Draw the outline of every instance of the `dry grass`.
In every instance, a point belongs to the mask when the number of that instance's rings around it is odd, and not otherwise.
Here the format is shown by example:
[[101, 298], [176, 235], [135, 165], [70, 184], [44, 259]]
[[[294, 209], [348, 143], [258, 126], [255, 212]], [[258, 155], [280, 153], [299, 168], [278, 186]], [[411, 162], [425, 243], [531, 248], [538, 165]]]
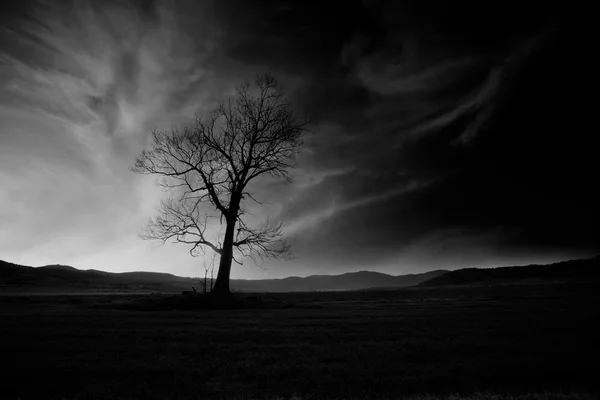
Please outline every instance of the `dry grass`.
[[586, 399], [599, 393], [594, 366], [598, 357], [598, 292], [596, 286], [547, 286], [490, 289], [413, 290], [360, 293], [315, 293], [260, 296], [262, 302], [279, 306], [254, 309], [222, 310], [185, 310], [141, 311], [121, 306], [147, 302], [144, 296], [0, 296], [0, 352], [5, 369], [2, 375], [2, 399], [294, 399], [346, 399], [477, 400], [481, 399], [514, 400]]
[[[426, 394], [421, 394], [403, 397], [384, 399], [379, 400], [596, 400], [598, 398], [589, 394], [571, 393], [533, 393], [514, 395], [506, 395], [487, 392], [489, 393], [477, 393], [470, 395], [466, 395], [452, 394], [443, 396]], [[304, 398], [295, 396], [289, 398], [275, 397], [268, 400], [314, 400], [314, 397], [308, 397]], [[264, 400], [258, 398], [252, 400]]]

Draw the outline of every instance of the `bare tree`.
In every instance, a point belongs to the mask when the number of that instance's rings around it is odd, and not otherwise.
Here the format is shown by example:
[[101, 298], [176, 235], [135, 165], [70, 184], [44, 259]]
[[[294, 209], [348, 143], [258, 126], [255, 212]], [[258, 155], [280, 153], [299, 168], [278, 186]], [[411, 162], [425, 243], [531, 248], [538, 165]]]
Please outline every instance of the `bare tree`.
[[[295, 165], [297, 156], [303, 146], [302, 133], [307, 130], [308, 120], [299, 118], [293, 110], [275, 78], [269, 74], [258, 75], [253, 85], [247, 82], [238, 87], [234, 98], [222, 104], [206, 118], [197, 117], [194, 125], [181, 131], [175, 128], [168, 132], [152, 131], [152, 148], [142, 151], [131, 170], [158, 176], [160, 185], [167, 189], [170, 197], [161, 203], [158, 216], [150, 220], [141, 238], [184, 243], [190, 246], [190, 254], [194, 256], [209, 249], [221, 256], [213, 293], [228, 294], [232, 260], [241, 263], [234, 257], [234, 248], [241, 257], [249, 256], [256, 262], [272, 258], [288, 258], [291, 249], [282, 236], [282, 224], [268, 219], [259, 227], [247, 225], [243, 217], [248, 211], [242, 207], [245, 199], [259, 203], [247, 189], [249, 183], [258, 177], [267, 175], [277, 179], [292, 181], [287, 170]], [[209, 237], [207, 227], [212, 219], [226, 229], [216, 240]]]
[[[205, 258], [204, 261], [204, 276], [201, 280], [201, 283], [203, 290], [204, 295], [208, 292], [212, 291], [214, 283], [214, 273], [216, 253], [214, 253], [210, 263], [207, 263]], [[208, 275], [210, 270], [210, 279]]]

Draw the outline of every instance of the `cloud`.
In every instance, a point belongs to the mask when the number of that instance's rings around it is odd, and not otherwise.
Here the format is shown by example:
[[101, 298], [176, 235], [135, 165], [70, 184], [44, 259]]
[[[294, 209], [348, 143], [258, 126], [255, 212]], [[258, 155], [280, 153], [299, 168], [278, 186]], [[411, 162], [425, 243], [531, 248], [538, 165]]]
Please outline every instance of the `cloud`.
[[[140, 210], [139, 204], [150, 199], [157, 201], [161, 193], [152, 186], [144, 185], [128, 169], [137, 153], [145, 146], [152, 127], [167, 128], [178, 122], [184, 122], [198, 112], [211, 109], [232, 84], [214, 76], [210, 62], [218, 31], [210, 29], [210, 14], [195, 18], [205, 18], [204, 29], [189, 31], [191, 21], [178, 15], [179, 11], [158, 3], [153, 17], [129, 3], [105, 3], [99, 9], [95, 3], [78, 2], [71, 4], [34, 5], [26, 12], [33, 17], [26, 20], [12, 19], [10, 23], [20, 28], [9, 30], [15, 42], [27, 47], [27, 52], [18, 46], [2, 47], [2, 89], [0, 137], [0, 169], [3, 189], [2, 234], [1, 250], [3, 255], [36, 254], [43, 246], [48, 262], [68, 263], [87, 252], [107, 251], [119, 241], [134, 237], [151, 210]], [[25, 57], [38, 50], [43, 51], [44, 57]], [[188, 35], [205, 34], [200, 40]]]
[[285, 233], [288, 236], [295, 236], [302, 232], [316, 228], [322, 224], [328, 219], [337, 214], [345, 213], [354, 209], [362, 207], [383, 201], [388, 200], [401, 194], [416, 190], [426, 185], [422, 183], [413, 182], [409, 185], [388, 190], [339, 204], [335, 197], [331, 199], [330, 204], [325, 208], [315, 210], [311, 208], [309, 212], [299, 217], [286, 226]]
[[[446, 4], [442, 2], [345, 2], [345, 18], [339, 19], [339, 2], [285, 2], [278, 6], [234, 0], [214, 2], [170, 2], [166, 1], [128, 2], [9, 3], [0, 15], [3, 30], [0, 36], [0, 257], [23, 263], [71, 263], [90, 268], [166, 270], [188, 274], [199, 261], [190, 258], [184, 246], [161, 246], [139, 241], [135, 235], [163, 196], [151, 181], [128, 171], [136, 155], [147, 145], [151, 128], [166, 130], [188, 124], [197, 113], [204, 114], [230, 95], [235, 85], [267, 69], [275, 74], [286, 89], [292, 105], [318, 121], [320, 128], [309, 134], [291, 185], [260, 178], [251, 187], [264, 206], [247, 202], [250, 223], [271, 215], [287, 223], [299, 259], [279, 267], [282, 274], [295, 269], [335, 272], [361, 266], [391, 269], [400, 259], [424, 267], [416, 258], [438, 265], [445, 256], [460, 266], [459, 248], [471, 247], [473, 255], [499, 258], [493, 247], [509, 251], [519, 246], [591, 246], [597, 213], [589, 186], [593, 147], [579, 132], [586, 131], [586, 115], [574, 88], [588, 85], [577, 61], [587, 53], [574, 45], [585, 34], [554, 23], [559, 9], [524, 6], [518, 14], [502, 4]], [[428, 258], [426, 248], [451, 241], [455, 253]], [[236, 277], [251, 277], [262, 271], [246, 267], [233, 270]], [[498, 21], [471, 15], [488, 15], [491, 6]], [[519, 234], [509, 234], [511, 225], [519, 228]]]

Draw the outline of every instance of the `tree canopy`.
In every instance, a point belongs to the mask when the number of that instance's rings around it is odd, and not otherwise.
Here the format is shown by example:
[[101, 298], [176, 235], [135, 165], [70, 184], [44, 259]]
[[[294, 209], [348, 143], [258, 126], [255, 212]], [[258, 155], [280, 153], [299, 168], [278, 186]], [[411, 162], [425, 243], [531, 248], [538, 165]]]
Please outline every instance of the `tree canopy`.
[[[198, 116], [194, 124], [181, 130], [174, 128], [169, 131], [153, 130], [151, 147], [141, 152], [132, 168], [135, 172], [158, 176], [158, 183], [168, 191], [168, 198], [161, 202], [157, 216], [149, 221], [141, 236], [145, 239], [176, 242], [189, 245], [190, 254], [197, 255], [209, 249], [220, 255], [219, 269], [213, 291], [228, 294], [232, 260], [238, 261], [233, 254], [236, 249], [241, 257], [248, 256], [257, 261], [272, 258], [287, 258], [290, 254], [290, 247], [283, 237], [281, 223], [268, 218], [258, 226], [250, 226], [243, 220], [247, 211], [243, 206], [246, 200], [260, 203], [248, 189], [249, 183], [258, 177], [267, 175], [275, 179], [290, 181], [289, 169], [296, 165], [297, 157], [303, 146], [302, 134], [308, 129], [309, 120], [299, 117], [293, 109], [276, 79], [270, 73], [257, 76], [253, 84], [247, 82], [237, 87], [236, 96], [223, 103], [206, 117]], [[216, 219], [224, 231], [215, 239], [206, 234], [211, 219]]]

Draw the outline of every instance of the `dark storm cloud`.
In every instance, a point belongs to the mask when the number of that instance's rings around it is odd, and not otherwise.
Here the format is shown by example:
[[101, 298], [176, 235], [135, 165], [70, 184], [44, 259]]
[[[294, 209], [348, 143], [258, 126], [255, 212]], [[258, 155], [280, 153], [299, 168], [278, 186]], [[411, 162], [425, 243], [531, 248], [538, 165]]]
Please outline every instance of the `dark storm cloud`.
[[[147, 261], [157, 269], [165, 269], [146, 248], [136, 244], [135, 231], [158, 198], [155, 190], [125, 172], [148, 138], [151, 128], [186, 124], [196, 113], [205, 114], [232, 93], [233, 86], [266, 70], [273, 72], [285, 86], [293, 105], [319, 123], [319, 129], [307, 135], [299, 167], [292, 171], [293, 184], [257, 180], [256, 193], [271, 209], [251, 206], [253, 223], [270, 213], [283, 219], [299, 259], [277, 265], [277, 275], [339, 272], [360, 268], [396, 273], [504, 262], [533, 262], [550, 253], [571, 257], [570, 249], [598, 249], [598, 220], [594, 148], [588, 135], [593, 114], [580, 95], [595, 72], [584, 39], [592, 36], [583, 24], [572, 29], [569, 12], [556, 6], [519, 4], [517, 9], [505, 2], [377, 1], [259, 1], [225, 0], [212, 2], [118, 1], [72, 2], [2, 1], [0, 48], [0, 176], [4, 185], [0, 200], [10, 205], [0, 210], [0, 237], [5, 249], [33, 254], [31, 243], [48, 243], [38, 254], [71, 254], [71, 259], [50, 261], [64, 263], [82, 259], [90, 268]], [[186, 250], [178, 248], [162, 255], [169, 263]], [[186, 260], [185, 274], [195, 274], [197, 260]], [[110, 241], [117, 243], [110, 252], [99, 245]], [[39, 233], [33, 220], [43, 221], [46, 229]], [[255, 270], [239, 269], [252, 278]], [[23, 186], [22, 181], [37, 182], [35, 186]]]
[[[574, 108], [563, 103], [566, 97], [579, 97], [564, 84], [578, 71], [568, 57], [558, 56], [575, 36], [569, 29], [568, 13], [553, 6], [520, 5], [517, 9], [506, 3], [382, 2], [358, 2], [254, 3], [252, 7], [238, 2], [224, 2], [220, 14], [228, 28], [225, 38], [227, 55], [245, 65], [258, 65], [300, 78], [292, 93], [293, 99], [321, 123], [321, 130], [308, 138], [308, 150], [302, 161], [313, 171], [344, 171], [330, 175], [286, 202], [281, 215], [299, 229], [294, 236], [300, 251], [343, 262], [370, 263], [401, 253], [403, 249], [448, 232], [457, 237], [481, 238], [479, 245], [500, 251], [545, 247], [596, 250], [598, 213], [590, 206], [596, 198], [580, 176], [590, 177], [589, 141], [582, 136], [583, 145], [558, 146], [558, 139], [573, 129], [566, 121], [576, 117]], [[553, 111], [553, 118], [539, 114], [545, 108]], [[562, 157], [571, 165], [559, 165]], [[580, 150], [584, 160], [575, 161]], [[578, 197], [579, 208], [571, 198]]]

